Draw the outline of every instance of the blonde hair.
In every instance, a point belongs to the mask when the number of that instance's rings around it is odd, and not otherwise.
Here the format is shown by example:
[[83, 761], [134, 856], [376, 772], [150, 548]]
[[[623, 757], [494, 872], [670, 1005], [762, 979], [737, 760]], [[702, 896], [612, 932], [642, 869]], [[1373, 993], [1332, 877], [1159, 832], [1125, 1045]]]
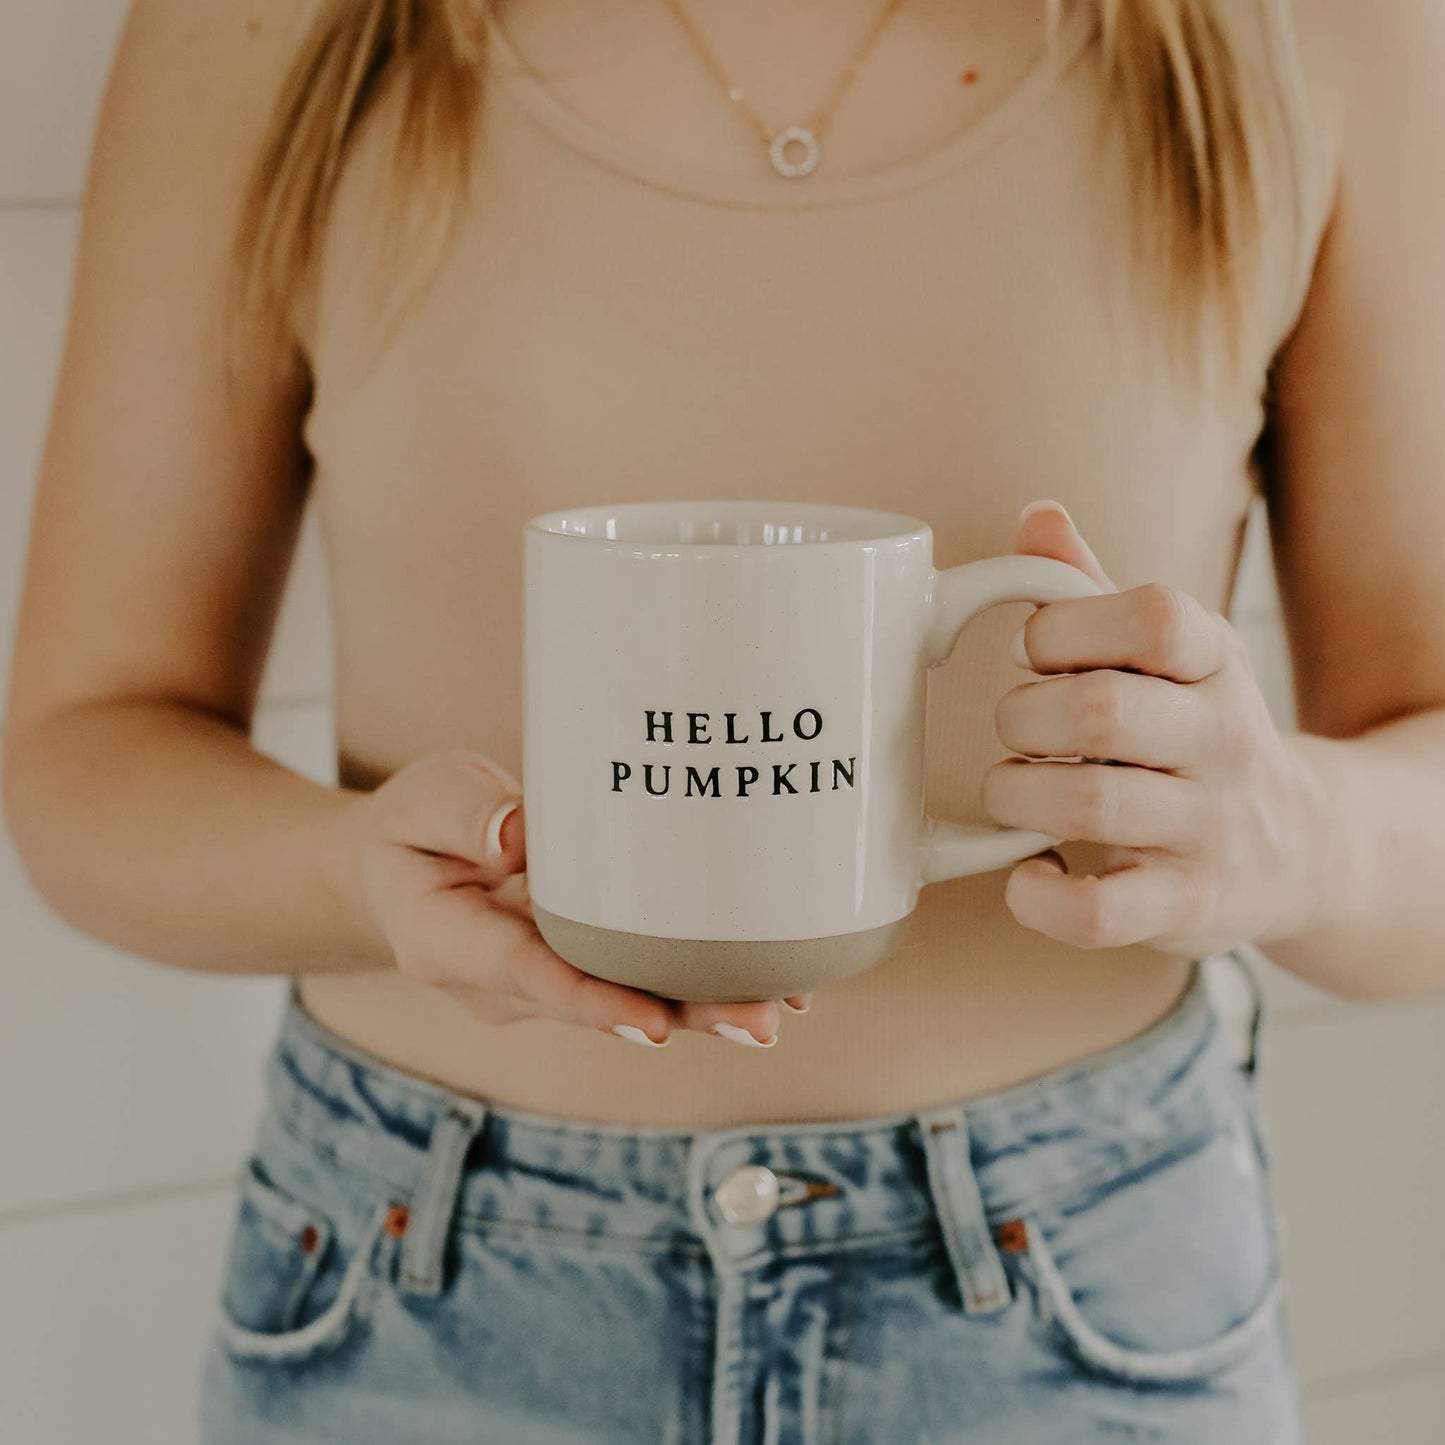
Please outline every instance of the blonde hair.
[[[315, 273], [325, 224], [350, 145], [364, 116], [384, 93], [400, 92], [392, 163], [397, 212], [454, 218], [466, 192], [486, 48], [485, 0], [325, 0], [285, 79], [250, 177], [237, 234], [232, 297], [232, 336], [275, 357], [285, 351], [291, 304]], [[1121, 133], [1138, 192], [1135, 234], [1141, 256], [1156, 278], [1162, 315], [1192, 331], [1213, 308], [1234, 356], [1250, 328], [1249, 283], [1261, 209], [1243, 74], [1210, 0], [1073, 0], [1099, 10], [1100, 63], [1106, 90], [1105, 121]], [[1047, 0], [1050, 35], [1057, 33], [1063, 0]]]

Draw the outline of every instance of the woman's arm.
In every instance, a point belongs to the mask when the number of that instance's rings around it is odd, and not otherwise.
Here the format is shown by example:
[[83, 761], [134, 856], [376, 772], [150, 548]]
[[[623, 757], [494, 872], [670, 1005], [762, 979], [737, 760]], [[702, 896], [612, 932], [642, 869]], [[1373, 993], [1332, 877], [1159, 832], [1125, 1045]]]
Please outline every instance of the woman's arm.
[[1301, 730], [1289, 740], [1317, 771], [1334, 806], [1321, 851], [1319, 909], [1309, 926], [1263, 943], [1266, 952], [1293, 973], [1337, 991], [1359, 996], [1396, 994], [1445, 987], [1445, 580], [1439, 557], [1445, 542], [1445, 107], [1438, 81], [1445, 62], [1445, 11], [1435, 4], [1360, 5], [1350, 0], [1296, 0], [1305, 69], [1324, 143], [1337, 160], [1338, 188], [1333, 218], [1299, 328], [1279, 362], [1268, 504], [1282, 607], [1292, 652]]
[[1353, 0], [1298, 0], [1304, 67], [1319, 127], [1321, 173], [1329, 177], [1330, 224], [1296, 331], [1278, 359], [1266, 496], [1297, 686], [1300, 731], [1283, 733], [1270, 713], [1237, 630], [1190, 594], [1158, 582], [1119, 592], [1059, 503], [1024, 509], [1016, 550], [1065, 560], [1094, 576], [1101, 595], [1039, 606], [1016, 636], [1017, 660], [1042, 677], [1010, 690], [997, 705], [999, 738], [1013, 752], [984, 775], [983, 805], [998, 823], [1101, 845], [1101, 872], [1072, 872], [1058, 849], [1018, 862], [1005, 884], [1005, 902], [1024, 926], [1088, 949], [1143, 944], [1193, 959], [1253, 940], [1300, 978], [1348, 997], [1398, 995], [1445, 987], [1445, 607], [1435, 559], [1445, 520], [1445, 113], [1435, 83], [1445, 57], [1445, 13], [1439, 5], [1360, 6]]
[[247, 740], [258, 687], [305, 500], [307, 473], [298, 429], [306, 397], [305, 367], [229, 398], [223, 377], [220, 323], [228, 249], [243, 177], [281, 76], [312, 8], [289, 0], [137, 0], [113, 67], [91, 167], [67, 342], [35, 506], [6, 720], [3, 797], [8, 826], [33, 883], [56, 910], [83, 930], [151, 959], [212, 971], [284, 972], [386, 965], [388, 954], [332, 874], [334, 820], [355, 795], [309, 782], [256, 752]]

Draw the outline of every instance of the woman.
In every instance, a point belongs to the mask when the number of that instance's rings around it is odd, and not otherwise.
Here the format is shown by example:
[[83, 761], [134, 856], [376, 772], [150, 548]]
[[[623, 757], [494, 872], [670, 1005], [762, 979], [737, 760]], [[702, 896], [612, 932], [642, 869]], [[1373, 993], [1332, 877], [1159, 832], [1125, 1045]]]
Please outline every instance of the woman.
[[[1251, 1089], [1205, 996], [1199, 960], [1260, 944], [1294, 973], [1344, 995], [1401, 994], [1438, 986], [1445, 620], [1418, 537], [1445, 523], [1437, 382], [1445, 328], [1441, 122], [1431, 59], [1445, 37], [1436, 8], [1274, 0], [1079, 0], [1046, 10], [979, 0], [754, 3], [389, 0], [214, 5], [137, 0], [114, 69], [93, 163], [69, 342], [34, 519], [7, 730], [6, 815], [37, 888], [80, 928], [177, 967], [294, 976], [253, 1155], [246, 1161], [202, 1389], [206, 1441], [877, 1442], [1297, 1441], [1300, 1421], [1263, 1142]], [[546, 948], [530, 916], [520, 778], [520, 525], [574, 503], [761, 495], [903, 509], [932, 523], [939, 565], [1012, 550], [1054, 556], [1094, 575], [1099, 597], [986, 613], [930, 681], [929, 811], [1037, 829], [1066, 842], [1010, 869], [929, 887], [896, 955], [813, 998], [712, 1005], [663, 999], [582, 975]], [[258, 681], [303, 505], [320, 506], [335, 617], [339, 787], [309, 783], [248, 746]], [[1305, 732], [1280, 735], [1224, 615], [1253, 489], [1268, 498]]]

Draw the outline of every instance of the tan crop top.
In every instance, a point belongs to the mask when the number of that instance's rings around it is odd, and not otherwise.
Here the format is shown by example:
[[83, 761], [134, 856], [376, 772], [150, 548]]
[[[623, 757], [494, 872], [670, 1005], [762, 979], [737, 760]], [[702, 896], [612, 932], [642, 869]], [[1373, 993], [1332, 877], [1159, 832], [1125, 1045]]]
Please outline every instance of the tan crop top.
[[[521, 526], [531, 515], [568, 506], [655, 498], [804, 498], [909, 512], [932, 523], [938, 567], [1011, 550], [1020, 507], [1041, 496], [1063, 501], [1120, 587], [1169, 580], [1227, 613], [1256, 463], [1270, 359], [1296, 320], [1326, 218], [1286, 0], [1228, 0], [1241, 63], [1262, 79], [1270, 172], [1264, 235], [1269, 346], [1213, 394], [1173, 380], [1149, 325], [1131, 241], [1134, 183], [1119, 148], [1095, 150], [1101, 98], [1094, 4], [1067, 5], [1054, 48], [967, 129], [920, 157], [866, 172], [782, 180], [761, 160], [756, 178], [719, 174], [588, 120], [529, 72], [495, 24], [468, 208], [433, 278], [387, 331], [377, 326], [388, 292], [368, 267], [383, 124], [369, 124], [349, 162], [332, 218], [318, 287], [302, 328], [315, 373], [314, 401], [306, 421], [334, 609], [336, 710], [342, 781], [365, 786], [432, 748], [477, 747], [521, 776]], [[993, 701], [1022, 677], [1006, 657], [1006, 640], [1031, 609], [1011, 603], [970, 623], [950, 663], [930, 675], [926, 791], [930, 812], [980, 822], [979, 778], [1005, 752], [993, 731]], [[906, 950], [915, 965], [965, 949], [987, 928], [992, 947], [1048, 949], [1048, 941], [997, 925], [1003, 873], [928, 888]], [[314, 977], [316, 998], [353, 985]], [[512, 1096], [532, 1097], [516, 1071]]]
[[[1170, 579], [1225, 610], [1251, 486], [1268, 355], [1221, 396], [1196, 397], [1172, 383], [1132, 307], [1142, 293], [1128, 241], [1133, 183], [1118, 155], [1105, 167], [1095, 157], [1094, 5], [1068, 7], [1055, 50], [970, 129], [922, 158], [862, 176], [718, 180], [582, 119], [525, 72], [496, 26], [469, 209], [442, 269], [377, 352], [382, 293], [364, 272], [375, 156], [359, 146], [335, 211], [309, 343], [317, 387], [306, 427], [336, 601], [338, 717], [343, 740], [382, 762], [415, 740], [416, 710], [428, 715], [467, 678], [478, 682], [470, 729], [517, 765], [519, 527], [529, 515], [569, 505], [644, 498], [773, 495], [905, 509], [932, 523], [939, 566], [1010, 548], [1019, 506], [1043, 495], [1066, 503], [1120, 586]], [[1267, 209], [1271, 338], [1284, 337], [1300, 304], [1322, 219], [1285, 0], [1233, 0], [1243, 64], [1264, 69], [1282, 167]], [[370, 667], [380, 639], [405, 639], [403, 670]], [[968, 745], [936, 763], [975, 776], [983, 759]], [[960, 734], [960, 697], [937, 720], [944, 735]], [[972, 630], [1007, 634], [999, 614]]]

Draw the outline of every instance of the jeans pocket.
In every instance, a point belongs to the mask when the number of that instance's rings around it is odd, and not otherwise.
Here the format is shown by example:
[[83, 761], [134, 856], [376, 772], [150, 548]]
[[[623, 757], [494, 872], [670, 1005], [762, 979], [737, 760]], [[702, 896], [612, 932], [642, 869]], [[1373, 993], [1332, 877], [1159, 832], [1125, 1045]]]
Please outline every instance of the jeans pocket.
[[1018, 1270], [1035, 1294], [1047, 1336], [1085, 1370], [1130, 1385], [1198, 1382], [1241, 1362], [1271, 1328], [1283, 1297], [1281, 1258], [1268, 1184], [1247, 1114], [1242, 1106], [1195, 1138], [1179, 1141], [1126, 1173], [1022, 1216], [1025, 1244], [1016, 1257]]
[[379, 1204], [369, 1223], [357, 1231], [348, 1220], [301, 1197], [270, 1176], [260, 1158], [253, 1155], [244, 1166], [224, 1264], [216, 1325], [218, 1341], [233, 1358], [257, 1362], [298, 1363], [343, 1344], [351, 1335], [379, 1280], [372, 1268], [374, 1252], [386, 1222], [386, 1203]]

